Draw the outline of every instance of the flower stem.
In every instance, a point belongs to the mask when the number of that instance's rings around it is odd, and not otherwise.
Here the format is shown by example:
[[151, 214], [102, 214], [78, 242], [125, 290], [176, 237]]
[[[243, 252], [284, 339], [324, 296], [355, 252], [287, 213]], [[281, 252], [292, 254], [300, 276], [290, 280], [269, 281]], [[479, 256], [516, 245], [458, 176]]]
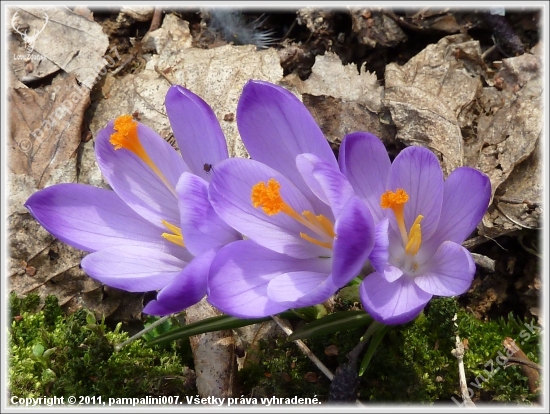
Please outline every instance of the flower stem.
[[[302, 340], [299, 339], [294, 341], [297, 345], [312, 362], [326, 375], [328, 379], [332, 381], [334, 377], [334, 375], [313, 353]], [[285, 333], [289, 336], [293, 333], [292, 329], [277, 315], [273, 315], [272, 318]]]

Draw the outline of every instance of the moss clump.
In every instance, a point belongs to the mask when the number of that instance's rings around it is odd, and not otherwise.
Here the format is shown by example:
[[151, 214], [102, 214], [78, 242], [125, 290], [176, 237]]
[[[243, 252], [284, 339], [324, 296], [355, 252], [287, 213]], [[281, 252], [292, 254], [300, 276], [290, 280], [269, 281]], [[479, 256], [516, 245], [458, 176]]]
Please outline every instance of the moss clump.
[[134, 341], [119, 352], [114, 352], [114, 345], [128, 339], [128, 334], [120, 331], [121, 323], [112, 331], [102, 321], [98, 322], [92, 313], [82, 309], [69, 316], [64, 315], [55, 297], [49, 295], [42, 310], [36, 311], [36, 296], [31, 294], [22, 300], [10, 294], [10, 327], [8, 335], [9, 357], [9, 367], [8, 388], [10, 393], [21, 398], [48, 396], [67, 397], [72, 395], [112, 397], [116, 398], [171, 395], [196, 392], [177, 350], [176, 342], [168, 349], [149, 347], [141, 340]]
[[[410, 323], [393, 327], [386, 335], [376, 351], [362, 379], [357, 393], [360, 400], [381, 403], [445, 403], [454, 405], [452, 397], [461, 403], [457, 359], [450, 353], [455, 347], [455, 335], [469, 342], [464, 361], [468, 384], [474, 395], [473, 400], [527, 403], [535, 400], [537, 396], [530, 394], [525, 377], [519, 366], [498, 367], [496, 360], [500, 352], [507, 355], [502, 343], [506, 337], [513, 338], [532, 361], [538, 363], [541, 346], [538, 330], [531, 331], [527, 328], [532, 326], [529, 321], [522, 321], [511, 316], [488, 322], [480, 321], [460, 307], [454, 298], [436, 298], [430, 302], [424, 313]], [[261, 343], [258, 365], [241, 371], [240, 375], [243, 393], [282, 397], [290, 396], [311, 397], [315, 395], [322, 401], [327, 401], [330, 383], [308, 358], [292, 343], [283, 338], [274, 343]], [[346, 354], [357, 345], [364, 330], [351, 330], [312, 338], [305, 342], [322, 362], [334, 372], [339, 364], [347, 362]], [[330, 345], [337, 345], [338, 356], [327, 356], [324, 351]], [[305, 378], [309, 371], [318, 373], [318, 381], [310, 384]], [[365, 350], [357, 361], [359, 366]], [[490, 364], [491, 358], [494, 364], [492, 370]]]

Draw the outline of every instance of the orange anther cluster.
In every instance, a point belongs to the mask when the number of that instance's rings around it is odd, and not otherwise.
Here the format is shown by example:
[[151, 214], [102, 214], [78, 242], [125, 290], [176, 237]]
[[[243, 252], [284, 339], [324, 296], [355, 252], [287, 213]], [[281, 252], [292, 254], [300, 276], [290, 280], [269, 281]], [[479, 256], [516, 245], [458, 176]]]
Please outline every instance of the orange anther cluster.
[[279, 182], [273, 178], [269, 179], [267, 186], [263, 181], [258, 183], [252, 187], [251, 198], [254, 208], [262, 207], [263, 211], [268, 215], [273, 215], [278, 213], [284, 208], [285, 204], [280, 194], [280, 188], [281, 186]]
[[386, 191], [381, 197], [381, 201], [380, 204], [383, 209], [389, 208], [395, 208], [396, 206], [405, 204], [408, 201], [409, 197], [404, 189], [398, 188], [395, 193], [390, 190]]
[[131, 115], [123, 115], [114, 120], [114, 128], [115, 132], [110, 136], [110, 142], [114, 147], [116, 149], [125, 148], [135, 152], [135, 144], [139, 145], [139, 141], [137, 133], [137, 128], [138, 124]]

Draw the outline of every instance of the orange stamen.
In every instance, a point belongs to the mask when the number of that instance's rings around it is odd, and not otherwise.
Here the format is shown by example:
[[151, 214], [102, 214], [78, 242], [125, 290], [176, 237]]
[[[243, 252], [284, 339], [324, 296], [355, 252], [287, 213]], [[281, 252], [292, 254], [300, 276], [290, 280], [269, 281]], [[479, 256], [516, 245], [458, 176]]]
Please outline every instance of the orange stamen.
[[304, 211], [301, 216], [289, 205], [284, 201], [280, 193], [280, 183], [273, 178], [269, 178], [267, 185], [263, 182], [259, 182], [252, 187], [251, 197], [252, 203], [255, 208], [261, 207], [266, 214], [270, 216], [282, 212], [286, 214], [323, 238], [331, 240], [331, 242], [321, 241], [311, 237], [301, 231], [300, 235], [301, 237], [310, 242], [326, 248], [332, 248], [332, 240], [335, 237], [333, 226], [329, 219], [322, 215], [315, 216], [311, 211]]
[[130, 151], [149, 166], [162, 181], [171, 192], [177, 197], [175, 190], [160, 170], [152, 160], [141, 143], [138, 132], [138, 124], [131, 115], [123, 115], [114, 120], [114, 127], [115, 132], [111, 134], [109, 142], [113, 145], [115, 150], [118, 150], [123, 148]]
[[409, 196], [404, 189], [399, 188], [394, 192], [389, 190], [382, 194], [380, 204], [383, 209], [390, 208], [394, 213], [405, 248], [406, 253], [413, 256], [417, 253], [421, 245], [422, 239], [422, 235], [420, 223], [423, 218], [423, 215], [418, 215], [408, 234], [407, 233], [404, 216], [404, 205], [409, 201]]

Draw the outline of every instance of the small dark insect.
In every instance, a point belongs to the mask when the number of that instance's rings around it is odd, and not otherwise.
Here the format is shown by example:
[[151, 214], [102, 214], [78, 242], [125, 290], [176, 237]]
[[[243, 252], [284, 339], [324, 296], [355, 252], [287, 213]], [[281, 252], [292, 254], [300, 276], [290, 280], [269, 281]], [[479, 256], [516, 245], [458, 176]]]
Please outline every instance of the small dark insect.
[[211, 164], [205, 163], [203, 167], [204, 171], [208, 173], [213, 170], [213, 166]]
[[135, 111], [132, 115], [133, 119], [137, 121], [140, 121], [141, 119], [141, 115], [139, 111]]

